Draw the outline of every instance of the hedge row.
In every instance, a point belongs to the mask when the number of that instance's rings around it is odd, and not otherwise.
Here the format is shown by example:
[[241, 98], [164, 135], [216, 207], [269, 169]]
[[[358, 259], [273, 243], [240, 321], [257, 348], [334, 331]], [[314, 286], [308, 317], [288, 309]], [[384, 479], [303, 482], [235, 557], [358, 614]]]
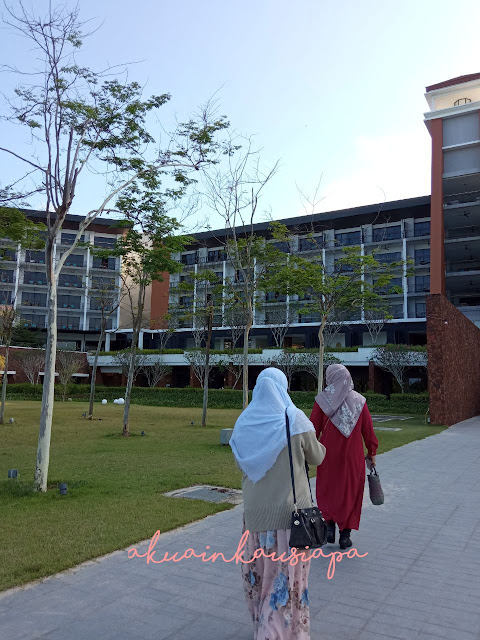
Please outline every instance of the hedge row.
[[[151, 406], [180, 407], [202, 407], [203, 391], [197, 388], [160, 388], [134, 387], [132, 391], [132, 402]], [[388, 413], [417, 414], [425, 413], [428, 408], [428, 394], [392, 394], [389, 401], [385, 395], [366, 392], [368, 406], [372, 412]], [[238, 390], [224, 389], [225, 390], [211, 389], [209, 393], [209, 404], [210, 408], [240, 409], [242, 405], [242, 392]], [[41, 399], [42, 393], [42, 385], [33, 386], [27, 383], [18, 383], [8, 385], [8, 395], [20, 399]], [[124, 387], [97, 386], [96, 391], [97, 402], [104, 398], [109, 401], [124, 396], [125, 391]], [[306, 410], [314, 404], [315, 392], [305, 392], [293, 391], [290, 396], [298, 406]], [[67, 396], [77, 401], [86, 401], [89, 397], [89, 385], [73, 384], [68, 387]], [[55, 389], [57, 397], [61, 397], [62, 391], [59, 385]]]

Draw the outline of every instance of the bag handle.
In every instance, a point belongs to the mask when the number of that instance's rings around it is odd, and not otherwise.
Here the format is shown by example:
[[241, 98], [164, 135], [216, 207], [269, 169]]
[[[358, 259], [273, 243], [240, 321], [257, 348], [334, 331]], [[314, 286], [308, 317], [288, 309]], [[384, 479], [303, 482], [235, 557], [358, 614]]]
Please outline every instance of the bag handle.
[[[291, 439], [289, 419], [287, 411], [285, 411], [287, 440], [289, 454], [290, 470], [291, 480], [293, 493], [295, 513], [298, 512], [296, 496], [295, 484], [292, 453], [291, 444]], [[312, 507], [313, 507], [313, 498], [311, 490], [309, 475], [309, 467], [307, 462], [305, 460], [305, 468]]]

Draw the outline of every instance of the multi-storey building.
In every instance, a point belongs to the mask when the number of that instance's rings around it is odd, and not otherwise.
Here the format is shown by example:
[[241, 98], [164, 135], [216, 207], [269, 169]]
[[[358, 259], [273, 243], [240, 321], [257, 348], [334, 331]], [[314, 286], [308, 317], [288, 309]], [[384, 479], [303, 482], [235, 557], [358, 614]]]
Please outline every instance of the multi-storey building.
[[[425, 96], [430, 108], [424, 120], [432, 138], [432, 195], [283, 220], [292, 235], [292, 242], [279, 248], [287, 253], [296, 253], [322, 261], [327, 270], [332, 267], [345, 246], [357, 246], [363, 254], [375, 252], [377, 259], [387, 262], [404, 262], [407, 266], [396, 273], [391, 286], [384, 293], [389, 304], [391, 319], [385, 323], [376, 343], [426, 344], [426, 299], [429, 293], [444, 295], [471, 321], [480, 327], [480, 73], [453, 79], [427, 87]], [[178, 294], [178, 284], [205, 269], [213, 270], [222, 284], [236, 276], [224, 253], [225, 231], [218, 230], [197, 234], [195, 243], [176, 256], [182, 267], [182, 272], [153, 285], [150, 294], [151, 320], [164, 314], [169, 306], [195, 310], [195, 295]], [[285, 338], [285, 346], [312, 348], [318, 345], [318, 318], [300, 311], [309, 301], [281, 295], [273, 291], [261, 294], [255, 311], [250, 347], [264, 349], [273, 345], [271, 323], [280, 316], [274, 310], [283, 307], [294, 309], [296, 314]], [[332, 347], [359, 347], [363, 355], [355, 358], [346, 355], [349, 366], [366, 367], [371, 353], [371, 340], [362, 311], [358, 308], [334, 339]], [[228, 325], [228, 314], [218, 312], [215, 318], [212, 347], [224, 350], [230, 346], [232, 330]], [[187, 349], [195, 346], [191, 320], [176, 331], [168, 347]], [[158, 348], [160, 335], [153, 328], [142, 331], [140, 344], [144, 348]], [[112, 349], [128, 345], [130, 329], [112, 336]], [[269, 238], [269, 223], [255, 225], [255, 232]], [[179, 357], [176, 369], [185, 368], [185, 362]]]
[[430, 110], [425, 116], [425, 122], [432, 139], [431, 253], [431, 266], [432, 271], [431, 292], [445, 295], [471, 319], [478, 324], [480, 320], [480, 73], [455, 78], [426, 88], [426, 97]]
[[[420, 197], [406, 200], [282, 220], [291, 233], [291, 242], [279, 247], [282, 251], [322, 260], [328, 269], [333, 269], [335, 261], [343, 254], [343, 247], [358, 246], [361, 252], [367, 254], [374, 252], [379, 262], [404, 262], [406, 266], [398, 271], [384, 295], [388, 298], [392, 320], [386, 323], [379, 337], [379, 342], [422, 344], [426, 342], [425, 311], [425, 298], [429, 291], [430, 271], [430, 197]], [[295, 296], [282, 296], [273, 291], [261, 293], [254, 314], [254, 322], [251, 332], [251, 348], [263, 348], [274, 345], [270, 325], [281, 316], [276, 310], [292, 307], [294, 314], [285, 342], [286, 346], [311, 348], [318, 344], [318, 318], [301, 310], [309, 304]], [[184, 266], [181, 272], [170, 277], [168, 299], [170, 306], [194, 309], [195, 296], [178, 294], [178, 284], [206, 268], [217, 273], [219, 283], [236, 278], [233, 270], [224, 253], [222, 230], [196, 234], [196, 243], [175, 257]], [[359, 308], [335, 337], [334, 347], [371, 346], [371, 339]], [[231, 340], [231, 329], [228, 325], [228, 315], [219, 311], [214, 322], [214, 347], [220, 349], [227, 348]], [[178, 329], [170, 344], [172, 347], [187, 348], [194, 346], [191, 326], [185, 326]], [[143, 340], [144, 348], [156, 348], [157, 332], [145, 330]], [[268, 222], [255, 225], [255, 233], [269, 237], [270, 230]]]
[[[58, 291], [58, 338], [60, 343], [66, 343], [80, 350], [87, 350], [95, 347], [98, 340], [100, 324], [99, 306], [94, 292], [108, 284], [120, 288], [120, 258], [103, 258], [93, 255], [94, 248], [112, 248], [120, 234], [124, 232], [122, 228], [114, 228], [115, 221], [98, 218], [81, 237], [81, 246], [77, 246], [67, 260], [60, 275]], [[0, 301], [4, 304], [13, 304], [19, 311], [24, 326], [45, 332], [47, 315], [46, 292], [45, 251], [24, 249], [3, 238], [0, 243], [3, 249], [0, 261]], [[58, 258], [72, 244], [82, 217], [68, 214], [54, 252]], [[45, 222], [46, 213], [37, 211], [24, 211], [33, 222]], [[114, 330], [119, 326], [119, 310], [109, 320], [108, 328]]]

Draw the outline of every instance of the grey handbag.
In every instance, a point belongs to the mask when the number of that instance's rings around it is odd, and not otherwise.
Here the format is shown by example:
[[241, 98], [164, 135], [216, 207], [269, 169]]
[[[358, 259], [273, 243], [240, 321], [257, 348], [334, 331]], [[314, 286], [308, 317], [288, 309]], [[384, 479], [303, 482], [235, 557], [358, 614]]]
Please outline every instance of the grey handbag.
[[370, 497], [372, 504], [376, 505], [380, 505], [384, 504], [384, 494], [381, 485], [379, 476], [375, 466], [372, 465], [368, 476], [368, 480]]

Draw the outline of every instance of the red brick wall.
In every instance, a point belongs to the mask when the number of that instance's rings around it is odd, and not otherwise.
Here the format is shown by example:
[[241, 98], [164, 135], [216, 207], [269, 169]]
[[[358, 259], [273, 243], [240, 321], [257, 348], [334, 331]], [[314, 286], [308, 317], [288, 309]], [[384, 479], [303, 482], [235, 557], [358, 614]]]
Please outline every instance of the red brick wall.
[[441, 294], [435, 294], [427, 297], [427, 335], [430, 406], [430, 418], [432, 423], [450, 425], [480, 414], [480, 330]]

